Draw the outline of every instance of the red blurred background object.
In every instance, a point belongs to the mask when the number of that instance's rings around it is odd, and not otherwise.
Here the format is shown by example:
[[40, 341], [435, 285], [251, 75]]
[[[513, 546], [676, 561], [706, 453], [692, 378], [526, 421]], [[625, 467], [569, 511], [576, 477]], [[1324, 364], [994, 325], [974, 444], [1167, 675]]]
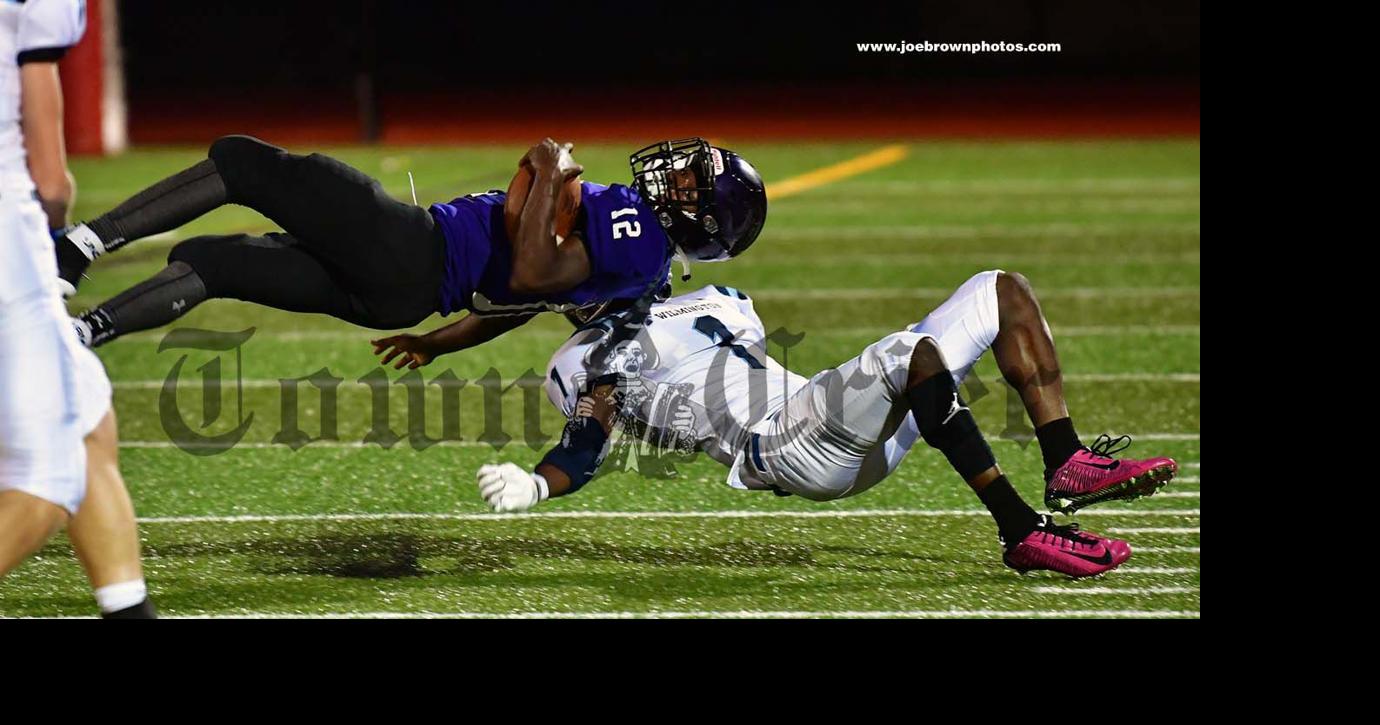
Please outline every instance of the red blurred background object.
[[65, 104], [64, 123], [68, 153], [80, 155], [101, 154], [122, 151], [126, 143], [125, 113], [116, 16], [116, 5], [108, 0], [86, 0], [87, 28], [82, 40], [66, 54], [60, 64]]

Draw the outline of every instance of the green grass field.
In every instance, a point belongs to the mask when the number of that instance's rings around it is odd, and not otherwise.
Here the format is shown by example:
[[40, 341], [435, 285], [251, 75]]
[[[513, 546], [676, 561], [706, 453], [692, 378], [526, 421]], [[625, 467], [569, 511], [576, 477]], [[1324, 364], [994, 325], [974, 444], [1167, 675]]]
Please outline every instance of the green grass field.
[[[142, 520], [147, 579], [162, 615], [315, 616], [1157, 616], [1198, 617], [1200, 605], [1200, 152], [1197, 140], [1149, 142], [911, 143], [901, 162], [775, 201], [764, 234], [748, 255], [729, 264], [699, 265], [678, 293], [716, 282], [746, 290], [767, 327], [806, 333], [787, 361], [803, 375], [844, 362], [881, 335], [919, 319], [971, 274], [991, 267], [1023, 272], [1040, 294], [1063, 359], [1071, 411], [1086, 443], [1102, 432], [1133, 434], [1131, 454], [1174, 456], [1181, 476], [1154, 498], [1086, 510], [1075, 517], [1086, 529], [1121, 535], [1137, 549], [1130, 563], [1105, 577], [1074, 582], [1052, 574], [1019, 576], [1001, 565], [994, 524], [940, 455], [921, 445], [892, 478], [861, 496], [827, 504], [729, 489], [723, 468], [704, 457], [677, 465], [676, 477], [649, 480], [631, 471], [606, 474], [577, 495], [546, 503], [528, 516], [488, 515], [473, 485], [477, 466], [507, 458], [531, 466], [542, 454], [526, 442], [559, 434], [561, 421], [542, 398], [540, 430], [524, 431], [522, 389], [502, 398], [503, 432], [513, 438], [500, 452], [484, 440], [484, 391], [473, 382], [459, 390], [460, 441], [425, 448], [405, 438], [390, 449], [362, 443], [375, 415], [370, 389], [356, 381], [378, 369], [367, 341], [374, 333], [325, 317], [287, 314], [239, 303], [211, 301], [184, 318], [177, 327], [222, 331], [256, 330], [242, 350], [243, 414], [254, 416], [240, 446], [216, 455], [190, 455], [171, 444], [159, 414], [160, 387], [180, 355], [188, 354], [179, 402], [188, 425], [197, 430], [207, 415], [196, 381], [213, 353], [157, 349], [166, 330], [134, 335], [100, 349], [116, 391], [124, 472]], [[409, 197], [407, 171], [414, 173], [421, 204], [507, 184], [520, 147], [328, 149], [376, 177], [398, 198]], [[0, 616], [90, 616], [95, 606], [68, 543], [60, 537], [0, 584]], [[145, 185], [200, 158], [196, 149], [143, 150], [115, 159], [72, 163], [80, 186], [77, 218], [93, 217]], [[992, 361], [984, 358], [975, 371], [987, 391], [971, 403], [1012, 481], [1032, 504], [1041, 498], [1040, 455], [1022, 415], [1012, 414]], [[549, 316], [484, 347], [424, 367], [425, 381], [447, 370], [470, 382], [494, 367], [505, 384], [543, 365], [570, 330], [563, 318]], [[293, 450], [272, 441], [281, 424], [279, 379], [309, 376], [324, 368], [340, 379], [337, 438]], [[876, 144], [737, 145], [770, 184], [872, 151]], [[160, 268], [174, 238], [147, 240], [98, 263], [71, 309], [92, 306]], [[274, 228], [252, 211], [231, 206], [180, 229], [175, 236]], [[625, 180], [627, 148], [577, 147], [590, 180]], [[400, 436], [409, 433], [406, 389], [392, 386], [387, 421]], [[309, 435], [319, 432], [321, 409], [313, 389], [303, 388], [297, 420]], [[425, 432], [442, 436], [441, 389], [428, 385]], [[211, 436], [234, 428], [237, 400], [227, 391], [220, 417], [200, 432]], [[222, 372], [233, 379], [235, 357], [227, 355]]]

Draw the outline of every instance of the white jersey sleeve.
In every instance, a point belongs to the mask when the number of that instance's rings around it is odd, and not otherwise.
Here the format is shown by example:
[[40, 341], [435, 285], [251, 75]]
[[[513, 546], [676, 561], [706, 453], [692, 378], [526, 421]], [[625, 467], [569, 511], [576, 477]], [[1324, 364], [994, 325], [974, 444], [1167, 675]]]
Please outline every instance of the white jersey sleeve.
[[86, 20], [84, 0], [29, 0], [23, 4], [19, 22], [16, 48], [17, 54], [16, 62], [21, 65], [28, 62], [55, 61], [61, 58], [67, 50], [79, 42], [84, 32]]
[[544, 388], [550, 402], [567, 417], [570, 417], [578, 401], [581, 390], [588, 376], [587, 357], [593, 344], [604, 336], [604, 331], [596, 328], [577, 332], [554, 354], [548, 364]]

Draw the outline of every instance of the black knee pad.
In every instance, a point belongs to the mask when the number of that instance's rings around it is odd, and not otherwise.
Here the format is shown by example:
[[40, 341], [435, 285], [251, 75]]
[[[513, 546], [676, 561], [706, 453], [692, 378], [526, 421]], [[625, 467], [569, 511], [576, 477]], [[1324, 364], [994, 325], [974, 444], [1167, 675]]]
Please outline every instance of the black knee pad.
[[216, 281], [219, 277], [218, 271], [220, 266], [216, 258], [223, 254], [226, 237], [216, 237], [200, 236], [180, 242], [171, 249], [167, 258], [167, 264], [182, 263], [188, 266], [199, 278], [205, 286], [209, 296], [218, 296], [219, 288]]
[[921, 435], [925, 440], [936, 447], [944, 447], [978, 431], [978, 429], [949, 372], [944, 371], [930, 377], [906, 392]]
[[169, 264], [176, 262], [184, 262], [196, 269], [200, 265], [196, 263], [205, 258], [206, 252], [213, 243], [212, 238], [201, 236], [179, 242], [173, 246], [168, 255], [167, 260]]
[[223, 162], [232, 162], [242, 159], [252, 158], [257, 155], [272, 155], [284, 152], [284, 149], [247, 135], [228, 135], [220, 138], [211, 144], [208, 151], [208, 157], [219, 164]]
[[950, 372], [944, 371], [929, 378], [907, 391], [907, 398], [921, 435], [927, 444], [943, 453], [957, 472], [967, 481], [995, 465], [995, 460], [970, 411], [961, 397]]
[[268, 165], [280, 161], [288, 152], [283, 149], [253, 137], [244, 135], [232, 135], [219, 138], [209, 148], [208, 155], [225, 183], [228, 199], [234, 203], [244, 199], [244, 194], [237, 194], [236, 190], [256, 183], [256, 178], [260, 176]]

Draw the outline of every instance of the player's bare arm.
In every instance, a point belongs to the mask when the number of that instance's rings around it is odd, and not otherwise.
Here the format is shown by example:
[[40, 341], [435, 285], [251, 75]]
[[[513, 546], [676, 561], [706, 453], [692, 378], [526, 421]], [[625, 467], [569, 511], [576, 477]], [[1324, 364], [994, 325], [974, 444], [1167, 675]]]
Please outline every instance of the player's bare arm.
[[438, 356], [460, 351], [486, 343], [507, 332], [519, 327], [535, 317], [535, 313], [526, 315], [488, 316], [469, 314], [456, 323], [440, 328], [424, 335], [402, 334], [371, 340], [376, 355], [381, 355], [380, 364], [387, 365], [397, 357], [394, 369], [414, 369], [428, 364]]
[[67, 168], [63, 129], [63, 103], [58, 62], [27, 62], [20, 67], [22, 93], [21, 100], [23, 136], [29, 171], [34, 182], [39, 199], [51, 229], [61, 229], [67, 225], [68, 213], [74, 196], [75, 184]]
[[544, 294], [570, 289], [589, 277], [591, 269], [589, 257], [581, 244], [558, 244], [555, 221], [561, 191], [569, 180], [580, 175], [584, 169], [571, 158], [569, 144], [559, 145], [549, 138], [531, 148], [520, 164], [529, 166], [536, 176], [522, 211], [516, 233], [511, 240], [513, 265], [509, 288], [521, 294]]

